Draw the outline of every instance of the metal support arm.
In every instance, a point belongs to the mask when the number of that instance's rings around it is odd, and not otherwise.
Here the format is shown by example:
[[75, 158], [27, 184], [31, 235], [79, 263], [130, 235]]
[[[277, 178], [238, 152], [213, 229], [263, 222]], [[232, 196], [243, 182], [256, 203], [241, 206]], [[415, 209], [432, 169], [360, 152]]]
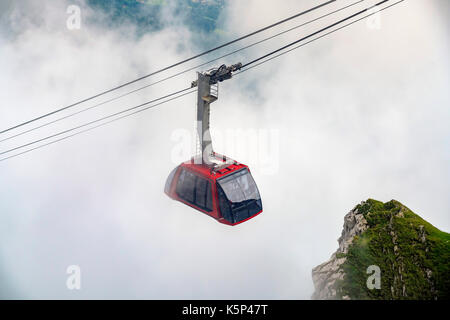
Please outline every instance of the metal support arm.
[[201, 159], [202, 163], [211, 164], [210, 158], [213, 153], [212, 142], [210, 131], [210, 104], [218, 99], [218, 83], [231, 78], [234, 71], [240, 70], [243, 64], [240, 63], [227, 67], [223, 65], [216, 69], [214, 69], [204, 73], [198, 73], [198, 79], [192, 82], [191, 87], [198, 87], [197, 106], [197, 132], [202, 155]]

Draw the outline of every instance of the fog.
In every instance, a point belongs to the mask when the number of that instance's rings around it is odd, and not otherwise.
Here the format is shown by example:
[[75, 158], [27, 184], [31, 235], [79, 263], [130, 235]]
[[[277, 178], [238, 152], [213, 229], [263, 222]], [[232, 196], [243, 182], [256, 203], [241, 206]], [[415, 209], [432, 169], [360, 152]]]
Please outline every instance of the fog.
[[[236, 227], [226, 226], [169, 198], [162, 192], [167, 175], [187, 153], [177, 154], [181, 134], [188, 143], [194, 127], [196, 95], [190, 95], [55, 144], [0, 163], [0, 299], [309, 299], [314, 289], [310, 269], [327, 260], [336, 249], [345, 214], [358, 203], [369, 198], [385, 201], [396, 199], [440, 229], [449, 232], [450, 134], [449, 125], [449, 3], [443, 0], [408, 0], [381, 13], [380, 21], [362, 21], [221, 83], [219, 100], [212, 105], [211, 118], [214, 149], [250, 166], [261, 193], [264, 213]], [[166, 28], [135, 37], [136, 25], [127, 24], [116, 27], [108, 26], [108, 16], [80, 2], [82, 22], [79, 31], [66, 28], [67, 8], [73, 2], [61, 1], [2, 1], [0, 5], [0, 130], [28, 120], [196, 54], [204, 49], [194, 45], [197, 34], [181, 24], [173, 14], [173, 1], [163, 11]], [[233, 1], [228, 2], [220, 17], [224, 34], [218, 43], [252, 31], [319, 3], [315, 1]], [[190, 86], [196, 75], [193, 70], [175, 78], [34, 132], [0, 143], [0, 152], [27, 142]], [[364, 1], [351, 8], [217, 62], [224, 63], [246, 62], [376, 2]], [[334, 4], [204, 58], [176, 68], [74, 109], [79, 110], [195, 65], [353, 2], [340, 0]], [[81, 290], [66, 289], [66, 268], [73, 264], [81, 267]]]

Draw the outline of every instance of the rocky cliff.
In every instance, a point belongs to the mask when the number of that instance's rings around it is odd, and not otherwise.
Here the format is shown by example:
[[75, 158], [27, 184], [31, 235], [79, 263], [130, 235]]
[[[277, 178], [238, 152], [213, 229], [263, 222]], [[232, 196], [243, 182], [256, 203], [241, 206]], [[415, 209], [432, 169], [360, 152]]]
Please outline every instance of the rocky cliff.
[[[400, 203], [394, 200], [384, 203], [370, 199], [358, 205], [344, 217], [344, 224], [341, 236], [338, 240], [339, 247], [329, 260], [313, 269], [312, 274], [315, 290], [312, 299], [450, 299], [450, 234], [441, 231], [431, 225]], [[379, 286], [375, 287], [368, 285], [374, 266], [379, 270]]]

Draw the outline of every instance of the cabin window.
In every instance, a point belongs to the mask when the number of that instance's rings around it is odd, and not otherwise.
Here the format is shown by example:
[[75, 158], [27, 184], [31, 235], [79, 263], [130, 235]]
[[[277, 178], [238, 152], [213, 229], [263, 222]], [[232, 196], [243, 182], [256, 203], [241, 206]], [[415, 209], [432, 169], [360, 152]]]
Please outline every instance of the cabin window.
[[176, 172], [178, 168], [179, 167], [177, 167], [173, 169], [169, 175], [166, 181], [165, 187], [164, 192], [165, 190], [165, 193], [169, 194], [172, 183], [173, 180]]
[[219, 201], [219, 207], [223, 218], [228, 221], [232, 223], [234, 223], [232, 215], [230, 206], [230, 202], [226, 196], [220, 185], [217, 185], [218, 189]]
[[247, 169], [243, 169], [228, 175], [222, 178], [218, 179], [219, 195], [219, 205], [223, 217], [229, 222], [234, 223], [244, 220], [261, 211], [262, 207], [261, 199], [256, 185], [250, 173]]
[[178, 182], [176, 191], [179, 197], [184, 200], [206, 211], [212, 211], [212, 197], [211, 184], [208, 180], [198, 176], [191, 172], [185, 169], [182, 169]]
[[191, 203], [195, 202], [194, 201], [195, 180], [196, 176], [192, 173], [184, 169], [183, 169], [180, 175], [177, 186], [177, 190], [176, 191], [179, 197]]
[[198, 176], [197, 176], [196, 180], [195, 197], [195, 204], [203, 209], [207, 210], [208, 211], [212, 211], [212, 200], [211, 183], [207, 180]]

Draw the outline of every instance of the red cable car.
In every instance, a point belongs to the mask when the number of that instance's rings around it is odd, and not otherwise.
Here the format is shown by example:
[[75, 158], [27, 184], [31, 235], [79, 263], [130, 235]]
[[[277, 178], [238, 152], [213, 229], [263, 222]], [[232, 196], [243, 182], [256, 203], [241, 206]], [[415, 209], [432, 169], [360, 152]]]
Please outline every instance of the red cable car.
[[225, 157], [217, 155], [215, 152], [214, 157], [210, 159], [215, 165], [198, 164], [194, 158], [187, 162], [183, 163], [174, 169], [170, 174], [166, 182], [165, 189], [165, 193], [173, 199], [188, 205], [212, 217], [222, 223], [229, 225], [236, 225], [252, 218], [262, 212], [262, 203], [257, 186], [247, 166]]
[[233, 72], [241, 68], [242, 64], [238, 63], [229, 67], [223, 65], [216, 69], [211, 70], [205, 73], [198, 73], [198, 80], [193, 82], [192, 87], [198, 87], [197, 110], [197, 127], [200, 150], [199, 155], [180, 165], [171, 172], [166, 182], [165, 193], [173, 199], [188, 205], [214, 218], [219, 222], [229, 225], [236, 225], [252, 218], [262, 212], [262, 203], [258, 189], [248, 167], [224, 156], [219, 155], [213, 151], [209, 129], [210, 104], [218, 99], [218, 83], [231, 78]]

